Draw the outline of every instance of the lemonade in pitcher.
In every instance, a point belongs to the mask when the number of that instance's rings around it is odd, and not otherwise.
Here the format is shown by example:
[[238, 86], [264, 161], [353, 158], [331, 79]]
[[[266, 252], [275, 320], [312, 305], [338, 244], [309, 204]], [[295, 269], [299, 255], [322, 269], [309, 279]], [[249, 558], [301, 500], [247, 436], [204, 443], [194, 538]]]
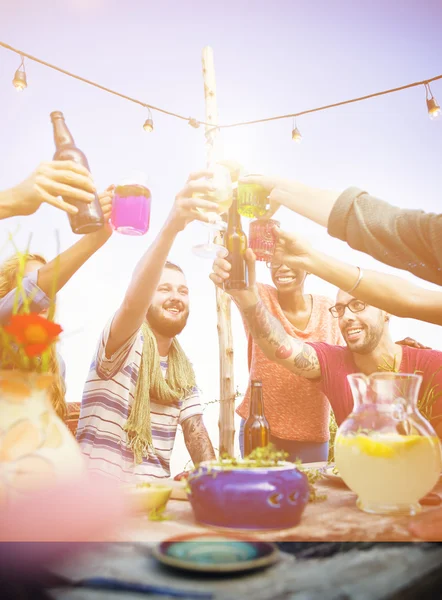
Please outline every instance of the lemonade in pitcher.
[[429, 423], [418, 412], [416, 407], [419, 387], [422, 379], [420, 375], [389, 373], [376, 373], [368, 378], [360, 374], [348, 376], [355, 402], [354, 410], [338, 430], [335, 441], [335, 463], [344, 482], [358, 495], [357, 505], [362, 511], [379, 514], [415, 514], [421, 510], [419, 500], [432, 490], [439, 478], [442, 466], [440, 441]]
[[438, 480], [441, 469], [441, 463], [438, 438], [415, 435], [402, 435], [390, 433], [385, 434], [374, 432], [368, 435], [358, 434], [354, 436], [340, 435], [335, 444], [335, 458], [340, 474], [349, 487], [358, 494], [358, 506], [366, 512], [378, 512], [383, 506], [387, 513], [394, 507], [404, 507], [407, 514], [420, 511], [418, 501], [431, 490]]

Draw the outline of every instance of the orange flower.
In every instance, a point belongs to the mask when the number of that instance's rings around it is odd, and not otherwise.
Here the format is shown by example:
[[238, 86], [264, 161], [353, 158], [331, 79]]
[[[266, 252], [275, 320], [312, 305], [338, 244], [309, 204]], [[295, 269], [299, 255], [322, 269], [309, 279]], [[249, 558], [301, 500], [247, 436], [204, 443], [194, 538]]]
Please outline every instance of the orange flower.
[[27, 314], [23, 315], [13, 315], [9, 325], [4, 328], [6, 332], [14, 337], [18, 343], [22, 345], [26, 354], [30, 357], [37, 356], [43, 353], [58, 337], [62, 330], [61, 326], [37, 314]]

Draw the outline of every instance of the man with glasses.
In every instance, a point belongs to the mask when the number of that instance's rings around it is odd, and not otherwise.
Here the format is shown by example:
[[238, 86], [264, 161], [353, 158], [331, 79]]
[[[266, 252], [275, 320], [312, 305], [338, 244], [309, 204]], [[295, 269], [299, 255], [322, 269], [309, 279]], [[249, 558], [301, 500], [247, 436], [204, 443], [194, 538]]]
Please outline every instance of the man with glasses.
[[[267, 357], [295, 374], [316, 382], [329, 400], [338, 424], [342, 423], [353, 409], [353, 399], [347, 379], [348, 374], [360, 372], [368, 375], [381, 369], [393, 369], [406, 373], [420, 372], [423, 377], [421, 395], [429, 385], [435, 386], [436, 396], [442, 391], [442, 352], [429, 349], [419, 349], [394, 343], [389, 332], [390, 314], [368, 305], [342, 290], [338, 292], [336, 304], [330, 308], [330, 313], [337, 321], [346, 346], [333, 345], [321, 342], [306, 342], [289, 334], [279, 320], [269, 312], [259, 296], [255, 281], [255, 257], [249, 248], [245, 254], [249, 270], [249, 285], [246, 290], [229, 292], [239, 308], [252, 336]], [[229, 276], [230, 265], [225, 259], [218, 257], [214, 263], [211, 279], [220, 287]], [[440, 437], [442, 437], [442, 393], [432, 407], [432, 423]]]

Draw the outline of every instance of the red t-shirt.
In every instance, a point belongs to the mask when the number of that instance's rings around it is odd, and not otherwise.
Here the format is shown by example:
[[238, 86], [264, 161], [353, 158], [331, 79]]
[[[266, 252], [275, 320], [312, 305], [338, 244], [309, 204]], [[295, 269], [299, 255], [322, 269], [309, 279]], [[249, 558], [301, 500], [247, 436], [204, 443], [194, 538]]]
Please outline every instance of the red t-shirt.
[[[321, 386], [324, 393], [327, 397], [334, 412], [338, 426], [344, 421], [353, 409], [353, 399], [350, 387], [346, 376], [358, 372], [352, 354], [348, 348], [324, 343], [308, 343], [313, 347], [317, 354], [321, 370]], [[419, 394], [419, 398], [424, 394], [428, 385], [436, 386], [435, 392], [438, 397], [432, 407], [431, 422], [440, 437], [442, 437], [442, 352], [434, 350], [418, 349], [407, 346], [403, 346], [402, 360], [400, 366], [399, 371], [403, 373], [412, 373], [419, 372], [423, 378]]]

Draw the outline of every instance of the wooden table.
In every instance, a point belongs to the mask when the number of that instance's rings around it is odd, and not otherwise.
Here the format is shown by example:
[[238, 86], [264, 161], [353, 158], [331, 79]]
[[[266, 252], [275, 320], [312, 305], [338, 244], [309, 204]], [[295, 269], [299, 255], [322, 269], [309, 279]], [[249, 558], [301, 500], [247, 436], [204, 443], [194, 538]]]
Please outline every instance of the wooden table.
[[[299, 525], [290, 529], [266, 532], [255, 533], [252, 535], [258, 539], [273, 541], [420, 541], [409, 533], [408, 526], [413, 517], [397, 517], [366, 514], [356, 507], [356, 495], [344, 485], [323, 479], [315, 484], [319, 494], [327, 494], [326, 500], [307, 505]], [[181, 500], [170, 500], [165, 511], [169, 519], [165, 521], [150, 521], [147, 516], [135, 517], [113, 536], [114, 541], [149, 542], [158, 542], [173, 536], [210, 531], [209, 527], [200, 525], [195, 522], [190, 502]], [[442, 494], [442, 480], [440, 480], [434, 491]], [[433, 510], [439, 507], [423, 507], [424, 511]], [[312, 465], [303, 465], [317, 467], [324, 463], [316, 463]]]
[[[112, 539], [115, 543], [86, 545], [81, 554], [55, 567], [56, 573], [74, 581], [91, 577], [109, 577], [124, 581], [159, 585], [191, 593], [195, 591], [209, 593], [214, 600], [230, 600], [235, 597], [244, 600], [341, 600], [409, 600], [439, 597], [442, 579], [442, 547], [431, 547], [430, 551], [421, 544], [375, 544], [368, 549], [354, 548], [346, 552], [340, 547], [327, 557], [302, 558], [282, 552], [279, 561], [267, 569], [247, 572], [240, 576], [223, 575], [205, 577], [164, 568], [152, 557], [153, 544], [174, 536], [211, 531], [195, 523], [190, 503], [186, 500], [170, 500], [166, 510], [171, 520], [159, 522], [143, 517], [135, 518], [123, 525]], [[355, 495], [342, 485], [323, 480], [317, 487], [319, 492], [328, 495], [324, 502], [307, 505], [299, 526], [288, 530], [255, 534], [258, 539], [277, 541], [413, 541], [406, 528], [411, 518], [398, 518], [369, 515], [358, 510], [355, 505]], [[53, 590], [51, 595], [56, 600], [109, 600], [109, 591], [74, 588]], [[132, 593], [114, 591], [111, 598], [117, 600], [129, 600], [135, 597]]]

